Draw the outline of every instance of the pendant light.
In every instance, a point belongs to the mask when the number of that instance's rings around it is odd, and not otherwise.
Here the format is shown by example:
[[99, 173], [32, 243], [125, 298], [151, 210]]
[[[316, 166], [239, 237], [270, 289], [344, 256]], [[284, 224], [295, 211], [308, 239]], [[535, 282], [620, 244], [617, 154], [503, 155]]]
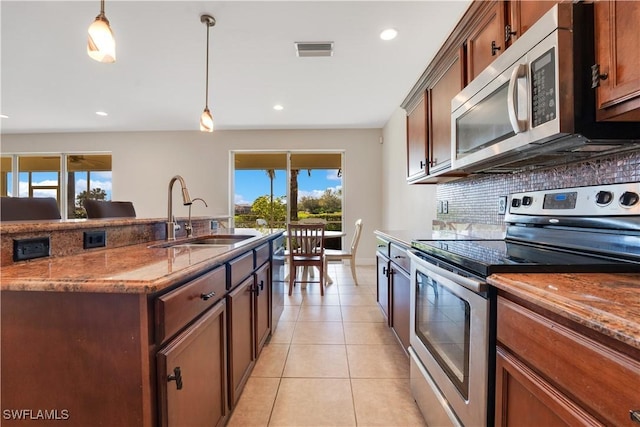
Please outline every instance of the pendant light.
[[205, 107], [203, 112], [200, 118], [200, 130], [204, 132], [213, 132], [213, 118], [210, 111], [208, 107], [209, 76], [209, 31], [210, 27], [214, 26], [216, 22], [215, 18], [209, 15], [202, 15], [200, 19], [202, 23], [206, 24], [207, 30], [206, 53], [206, 78], [205, 101]]
[[90, 26], [88, 30], [89, 37], [88, 38], [87, 52], [90, 57], [98, 62], [109, 63], [113, 63], [116, 61], [115, 42], [114, 36], [104, 12], [104, 0], [101, 0], [101, 6], [100, 13], [95, 20]]

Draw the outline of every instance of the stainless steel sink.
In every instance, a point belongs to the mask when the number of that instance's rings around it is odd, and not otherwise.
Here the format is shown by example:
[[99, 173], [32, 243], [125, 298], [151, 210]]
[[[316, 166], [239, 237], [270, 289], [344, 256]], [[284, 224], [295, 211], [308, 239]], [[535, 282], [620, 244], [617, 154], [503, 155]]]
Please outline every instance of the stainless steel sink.
[[182, 239], [160, 243], [159, 244], [148, 246], [151, 248], [161, 248], [177, 246], [202, 246], [206, 245], [211, 246], [226, 246], [233, 245], [244, 242], [244, 241], [258, 237], [257, 235], [235, 234], [230, 234], [226, 235], [207, 235], [194, 238]]

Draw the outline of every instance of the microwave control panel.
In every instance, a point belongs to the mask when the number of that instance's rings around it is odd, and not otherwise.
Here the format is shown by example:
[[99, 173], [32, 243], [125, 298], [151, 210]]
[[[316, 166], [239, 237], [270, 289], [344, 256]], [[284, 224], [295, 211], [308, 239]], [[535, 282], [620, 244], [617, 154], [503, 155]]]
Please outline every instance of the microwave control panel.
[[532, 119], [532, 126], [535, 127], [555, 119], [557, 115], [556, 95], [555, 56], [555, 47], [543, 54], [531, 63], [531, 85]]

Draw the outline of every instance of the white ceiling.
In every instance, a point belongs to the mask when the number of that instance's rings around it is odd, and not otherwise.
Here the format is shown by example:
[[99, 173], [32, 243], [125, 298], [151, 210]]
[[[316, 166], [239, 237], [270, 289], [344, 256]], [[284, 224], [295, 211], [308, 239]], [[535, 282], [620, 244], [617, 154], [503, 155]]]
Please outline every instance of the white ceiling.
[[[470, 0], [428, 1], [141, 1], [106, 0], [105, 11], [117, 40], [117, 63], [103, 64], [91, 60], [86, 53], [87, 29], [99, 11], [100, 1], [2, 1], [0, 5], [1, 63], [0, 113], [10, 116], [1, 120], [2, 134], [58, 132], [198, 130], [199, 117], [205, 105], [205, 80], [206, 26], [200, 22], [200, 14], [212, 14], [218, 22], [210, 31], [210, 82], [209, 105], [218, 129], [381, 128], [401, 103], [468, 6]], [[333, 57], [315, 58], [297, 58], [294, 47], [295, 41], [334, 41]], [[389, 26], [400, 32], [395, 40], [384, 42], [378, 34]], [[108, 111], [108, 117], [96, 116], [95, 111]], [[283, 104], [284, 111], [274, 111], [274, 104]]]

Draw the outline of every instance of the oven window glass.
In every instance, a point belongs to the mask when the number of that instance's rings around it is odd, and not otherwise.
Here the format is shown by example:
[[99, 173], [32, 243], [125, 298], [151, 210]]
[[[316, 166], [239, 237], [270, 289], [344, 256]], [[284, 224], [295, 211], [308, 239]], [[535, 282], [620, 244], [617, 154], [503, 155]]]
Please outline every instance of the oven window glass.
[[456, 119], [456, 142], [457, 158], [463, 158], [464, 156], [501, 141], [515, 134], [511, 125], [507, 108], [507, 103], [508, 81], [506, 84], [481, 101], [462, 116]]
[[416, 322], [415, 327], [416, 335], [423, 343], [464, 397], [468, 399], [469, 357], [470, 346], [469, 341], [470, 319], [470, 304], [453, 293], [431, 278], [417, 271], [416, 290]]

